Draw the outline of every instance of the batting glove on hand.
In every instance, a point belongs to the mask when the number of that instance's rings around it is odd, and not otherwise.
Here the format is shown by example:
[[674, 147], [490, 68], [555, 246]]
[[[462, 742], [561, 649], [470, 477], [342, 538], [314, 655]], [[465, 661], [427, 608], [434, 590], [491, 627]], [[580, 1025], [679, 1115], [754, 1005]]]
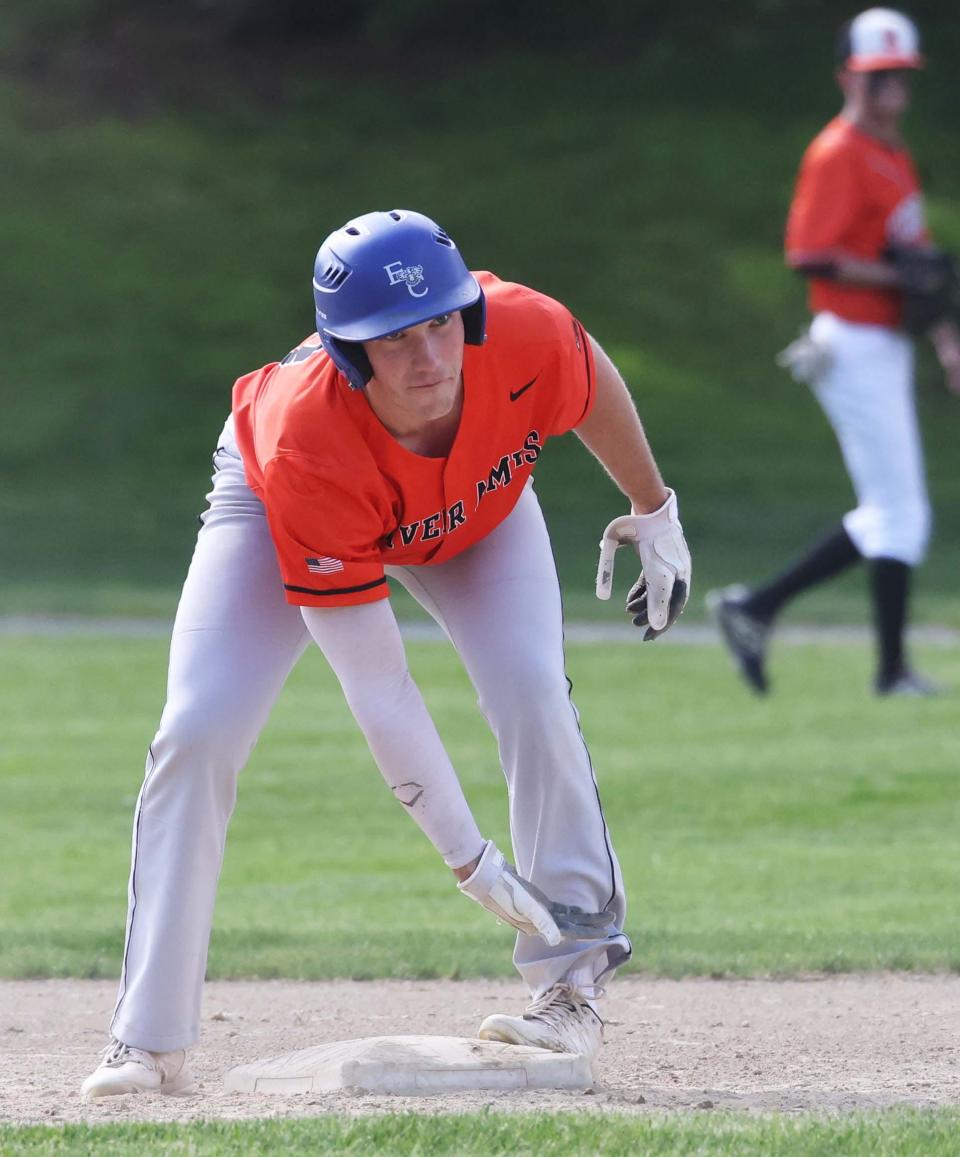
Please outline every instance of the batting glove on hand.
[[565, 941], [606, 939], [613, 917], [607, 912], [587, 913], [578, 907], [564, 905], [551, 901], [531, 883], [519, 876], [492, 841], [488, 841], [477, 867], [470, 877], [457, 885], [459, 890], [505, 922], [527, 935], [539, 935], [551, 948]]
[[675, 493], [670, 489], [666, 502], [657, 510], [647, 515], [632, 514], [615, 519], [605, 529], [601, 542], [596, 588], [597, 598], [607, 600], [611, 597], [615, 554], [620, 545], [629, 544], [634, 546], [642, 565], [641, 575], [628, 594], [626, 608], [636, 626], [645, 628], [644, 641], [651, 641], [665, 632], [679, 617], [689, 597], [691, 582], [691, 559], [679, 520]]
[[826, 343], [806, 332], [777, 354], [775, 363], [788, 371], [797, 384], [813, 384], [823, 377], [831, 367], [833, 362], [833, 355]]

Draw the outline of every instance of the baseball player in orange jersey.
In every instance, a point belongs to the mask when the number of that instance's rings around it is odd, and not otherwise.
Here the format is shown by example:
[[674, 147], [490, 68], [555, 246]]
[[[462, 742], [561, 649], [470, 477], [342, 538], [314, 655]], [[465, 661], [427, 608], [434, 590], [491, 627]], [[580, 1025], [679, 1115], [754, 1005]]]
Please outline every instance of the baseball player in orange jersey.
[[708, 602], [741, 674], [758, 693], [767, 692], [766, 656], [771, 627], [783, 606], [801, 592], [836, 575], [863, 559], [868, 562], [878, 648], [875, 690], [882, 695], [926, 695], [937, 689], [911, 669], [903, 650], [910, 571], [922, 561], [927, 545], [930, 517], [913, 395], [913, 349], [909, 331], [930, 335], [951, 389], [960, 394], [960, 332], [952, 315], [956, 305], [956, 269], [949, 257], [931, 248], [915, 167], [900, 135], [900, 121], [909, 104], [909, 72], [922, 67], [916, 27], [901, 13], [880, 8], [867, 10], [844, 27], [839, 38], [839, 83], [845, 98], [844, 110], [813, 140], [803, 159], [785, 235], [788, 264], [809, 279], [813, 321], [808, 335], [793, 344], [780, 359], [798, 379], [809, 383], [835, 430], [858, 502], [836, 527], [781, 574], [757, 587], [736, 586], [709, 593]]
[[[239, 773], [290, 670], [312, 639], [322, 648], [390, 790], [435, 846], [463, 893], [518, 930], [514, 960], [534, 999], [523, 1016], [493, 1015], [479, 1027], [482, 1038], [595, 1055], [603, 1033], [596, 1005], [604, 983], [629, 956], [623, 883], [564, 671], [561, 602], [550, 542], [532, 485], [532, 471], [547, 439], [572, 429], [603, 464], [632, 505], [604, 531], [597, 591], [609, 598], [616, 547], [629, 542], [641, 557], [642, 576], [627, 598], [635, 622], [653, 639], [675, 621], [689, 592], [690, 564], [673, 494], [661, 481], [629, 393], [610, 360], [561, 304], [528, 288], [468, 272], [454, 243], [433, 221], [413, 212], [395, 211], [362, 215], [328, 237], [317, 257], [314, 284], [318, 331], [281, 361], [239, 379], [215, 459], [213, 485], [173, 630], [166, 707], [150, 750], [135, 818], [123, 969], [110, 1046], [82, 1089], [87, 1098], [134, 1091], [186, 1092], [194, 1086], [185, 1052], [198, 1039], [200, 1000], [218, 875]], [[407, 664], [387, 585], [388, 576], [407, 588], [446, 631], [464, 664], [497, 741], [508, 788], [515, 869], [480, 832]]]

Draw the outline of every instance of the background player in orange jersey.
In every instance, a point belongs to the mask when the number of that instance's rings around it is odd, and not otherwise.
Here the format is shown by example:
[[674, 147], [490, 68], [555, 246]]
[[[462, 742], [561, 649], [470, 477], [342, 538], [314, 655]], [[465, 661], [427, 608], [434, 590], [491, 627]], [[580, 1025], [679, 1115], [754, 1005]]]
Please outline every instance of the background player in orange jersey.
[[[596, 1005], [603, 983], [630, 955], [622, 880], [564, 671], [560, 593], [548, 535], [531, 482], [544, 441], [571, 429], [599, 459], [632, 505], [604, 531], [597, 595], [609, 598], [615, 548], [629, 542], [642, 559], [643, 575], [628, 597], [628, 609], [649, 639], [665, 631], [681, 612], [689, 591], [690, 565], [673, 492], [664, 488], [628, 391], [610, 360], [562, 305], [532, 290], [468, 271], [453, 241], [434, 222], [414, 212], [366, 213], [331, 235], [319, 250], [313, 278], [318, 331], [286, 358], [236, 382], [232, 412], [216, 450], [213, 488], [173, 630], [166, 707], [150, 750], [135, 819], [124, 964], [110, 1047], [82, 1090], [89, 1097], [136, 1091], [185, 1092], [193, 1086], [185, 1052], [198, 1038], [200, 1001], [217, 881], [238, 775], [288, 674], [312, 638], [330, 662], [387, 784], [451, 868], [463, 893], [518, 929], [514, 960], [534, 999], [524, 1016], [493, 1015], [479, 1029], [483, 1038], [594, 1055], [603, 1036]], [[388, 575], [406, 587], [443, 627], [463, 660], [496, 739], [508, 785], [512, 842], [518, 872], [479, 830], [407, 664], [386, 581]]]
[[786, 252], [788, 264], [810, 280], [811, 332], [781, 355], [798, 380], [809, 382], [835, 430], [859, 502], [839, 525], [778, 576], [753, 588], [737, 586], [709, 593], [708, 600], [726, 644], [746, 681], [758, 692], [767, 692], [766, 656], [771, 627], [783, 606], [798, 594], [864, 559], [868, 562], [878, 648], [875, 689], [881, 695], [924, 695], [936, 689], [911, 669], [903, 650], [910, 574], [926, 551], [930, 517], [913, 395], [913, 333], [927, 333], [934, 343], [950, 389], [960, 394], [960, 333], [956, 325], [957, 279], [953, 259], [932, 249], [925, 223], [922, 198], [913, 163], [899, 132], [910, 97], [910, 72], [923, 66], [916, 27], [899, 12], [877, 8], [862, 13], [840, 30], [838, 79], [845, 101], [842, 112], [815, 138], [804, 156], [787, 225]]

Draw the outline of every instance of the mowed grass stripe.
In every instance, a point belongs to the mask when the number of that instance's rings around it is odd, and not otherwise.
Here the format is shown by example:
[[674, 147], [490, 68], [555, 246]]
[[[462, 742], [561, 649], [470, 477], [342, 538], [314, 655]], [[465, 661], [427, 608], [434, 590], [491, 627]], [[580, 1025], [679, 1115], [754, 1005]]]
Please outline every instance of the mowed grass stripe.
[[[0, 79], [0, 240], [7, 279], [18, 288], [5, 302], [0, 540], [17, 545], [0, 554], [0, 609], [22, 611], [171, 614], [188, 560], [233, 379], [287, 353], [314, 323], [305, 270], [326, 231], [375, 204], [417, 206], [449, 227], [469, 262], [564, 300], [614, 358], [633, 390], [664, 475], [677, 490], [699, 588], [768, 575], [850, 507], [852, 493], [831, 431], [812, 395], [775, 367], [773, 358], [806, 321], [805, 285], [782, 265], [783, 228], [801, 151], [840, 105], [828, 71], [832, 30], [816, 30], [798, 7], [794, 34], [780, 42], [765, 19], [724, 53], [711, 38], [643, 38], [639, 55], [524, 49], [464, 57], [451, 69], [410, 69], [318, 70], [310, 54], [286, 64], [282, 113], [244, 80], [233, 87], [219, 75], [214, 102], [177, 83], [177, 98], [140, 110], [134, 122], [83, 96], [84, 84]], [[937, 534], [918, 582], [917, 615], [960, 626], [960, 474], [956, 469], [958, 413], [927, 342], [920, 342], [918, 395]], [[572, 612], [593, 615], [597, 539], [624, 501], [574, 436], [550, 441], [536, 475]], [[921, 168], [934, 170], [926, 204], [934, 236], [946, 249], [960, 249], [960, 151], [955, 148], [955, 92], [949, 68], [932, 67], [919, 84], [907, 134]], [[866, 617], [862, 569], [802, 600], [797, 613], [842, 622]], [[956, 58], [957, 21], [930, 6], [923, 31], [941, 62]], [[465, 134], [463, 108], [485, 109]], [[178, 68], [179, 51], [157, 52]]]
[[[761, 702], [746, 695], [716, 647], [570, 645], [568, 667], [630, 894], [629, 923], [639, 968], [658, 974], [790, 975], [811, 970], [954, 969], [960, 966], [960, 800], [956, 754], [956, 694], [929, 701], [877, 701], [869, 692], [870, 654], [851, 645], [785, 648], [774, 655], [775, 696]], [[510, 975], [512, 935], [459, 896], [436, 854], [387, 792], [325, 663], [311, 652], [294, 673], [243, 776], [221, 883], [210, 962], [211, 976], [365, 977]], [[146, 750], [163, 704], [166, 641], [105, 637], [3, 639], [0, 842], [10, 869], [0, 884], [0, 976], [113, 976], [119, 972], [131, 819]], [[495, 748], [455, 654], [445, 645], [413, 644], [410, 659], [485, 833], [507, 845], [506, 796]], [[918, 653], [924, 671], [960, 688], [957, 649], [931, 648]]]
[[407, 1113], [365, 1118], [332, 1117], [281, 1121], [269, 1120], [239, 1123], [213, 1122], [186, 1125], [154, 1124], [12, 1128], [0, 1128], [0, 1153], [113, 1155], [149, 1152], [198, 1156], [292, 1152], [355, 1154], [388, 1153], [395, 1157], [425, 1157], [442, 1154], [484, 1157], [559, 1154], [569, 1157], [602, 1153], [607, 1157], [711, 1155], [737, 1157], [823, 1157], [868, 1154], [872, 1157], [954, 1157], [960, 1117], [958, 1110], [920, 1111], [901, 1109], [846, 1116], [756, 1116], [707, 1112], [684, 1116], [659, 1114], [641, 1117], [612, 1114], [465, 1114], [434, 1116]]

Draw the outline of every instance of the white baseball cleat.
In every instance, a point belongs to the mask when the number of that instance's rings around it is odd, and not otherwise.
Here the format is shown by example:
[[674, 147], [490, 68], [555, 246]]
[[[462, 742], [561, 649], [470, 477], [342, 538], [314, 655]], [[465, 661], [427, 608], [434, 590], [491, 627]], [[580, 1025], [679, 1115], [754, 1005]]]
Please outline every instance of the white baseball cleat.
[[546, 1049], [557, 1052], [585, 1055], [592, 1059], [597, 1055], [603, 1039], [603, 1022], [580, 992], [569, 983], [558, 983], [529, 1005], [521, 1017], [493, 1013], [482, 1022], [478, 1035], [482, 1039]]
[[186, 1095], [194, 1092], [195, 1082], [186, 1059], [186, 1050], [158, 1053], [132, 1048], [114, 1038], [103, 1052], [103, 1059], [95, 1071], [82, 1083], [81, 1096], [85, 1100], [108, 1096], [157, 1092], [166, 1095]]

